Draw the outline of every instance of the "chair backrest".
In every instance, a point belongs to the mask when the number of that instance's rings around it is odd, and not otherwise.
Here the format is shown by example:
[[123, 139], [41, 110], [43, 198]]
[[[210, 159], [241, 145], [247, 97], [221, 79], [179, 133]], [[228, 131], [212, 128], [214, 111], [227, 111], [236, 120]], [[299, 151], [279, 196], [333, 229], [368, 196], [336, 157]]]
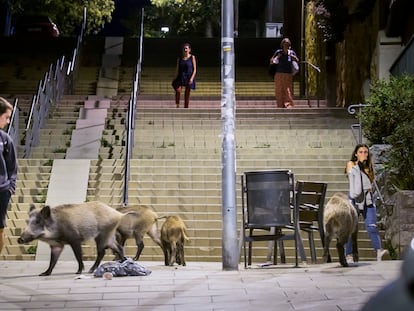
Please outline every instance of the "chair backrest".
[[246, 184], [245, 189], [243, 189], [243, 199], [246, 192], [247, 200], [247, 222], [247, 226], [254, 227], [267, 227], [291, 225], [293, 223], [291, 209], [294, 199], [294, 178], [293, 173], [289, 170], [273, 170], [271, 171], [257, 171], [244, 173]]
[[296, 203], [297, 209], [299, 213], [299, 222], [311, 222], [316, 221], [322, 224], [323, 216], [324, 203], [326, 194], [327, 187], [327, 183], [317, 182], [301, 181], [297, 181], [296, 186]]

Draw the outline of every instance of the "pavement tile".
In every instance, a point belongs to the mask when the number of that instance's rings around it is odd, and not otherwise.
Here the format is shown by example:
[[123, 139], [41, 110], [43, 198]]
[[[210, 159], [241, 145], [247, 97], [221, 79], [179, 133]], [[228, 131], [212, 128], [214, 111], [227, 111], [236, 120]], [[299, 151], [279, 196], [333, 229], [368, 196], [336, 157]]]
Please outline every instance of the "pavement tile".
[[223, 271], [221, 263], [201, 262], [189, 262], [186, 267], [179, 266], [167, 267], [158, 262], [139, 262], [153, 272], [149, 276], [115, 277], [111, 280], [96, 278], [87, 273], [79, 276], [74, 273], [75, 263], [62, 261], [58, 263], [52, 275], [48, 276], [37, 276], [49, 264], [44, 261], [0, 261], [0, 310], [64, 310], [101, 311], [108, 310], [127, 311], [131, 310], [148, 311], [258, 311], [292, 311], [296, 310], [317, 311], [359, 311], [366, 301], [385, 285], [392, 281], [400, 275], [402, 261], [363, 262], [348, 268], [341, 268], [337, 263], [327, 264], [301, 265], [298, 269], [288, 265], [267, 266], [263, 268], [256, 266], [245, 269], [241, 264], [238, 271]]

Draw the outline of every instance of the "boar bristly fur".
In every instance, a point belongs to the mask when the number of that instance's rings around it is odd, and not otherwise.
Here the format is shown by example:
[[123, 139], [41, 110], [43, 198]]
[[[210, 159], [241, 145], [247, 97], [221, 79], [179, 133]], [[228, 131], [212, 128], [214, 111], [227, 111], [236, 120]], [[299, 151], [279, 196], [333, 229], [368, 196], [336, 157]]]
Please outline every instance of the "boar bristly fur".
[[337, 192], [333, 195], [326, 205], [324, 212], [324, 228], [325, 232], [324, 251], [323, 257], [325, 262], [331, 262], [331, 258], [329, 250], [329, 245], [332, 239], [336, 238], [337, 242], [336, 245], [338, 253], [340, 264], [345, 267], [349, 266], [345, 256], [344, 247], [350, 236], [352, 240], [352, 253], [354, 262], [358, 262], [359, 258], [358, 253], [357, 241], [358, 227], [358, 214], [355, 207], [351, 203], [345, 194]]
[[189, 240], [188, 239], [185, 222], [178, 216], [168, 216], [162, 226], [161, 231], [161, 239], [163, 248], [165, 263], [166, 266], [170, 265], [171, 266], [176, 262], [177, 264], [185, 266], [186, 264], [184, 254], [184, 248], [185, 240]]
[[120, 208], [117, 210], [125, 214], [120, 223], [117, 229], [116, 236], [118, 243], [123, 247], [127, 239], [134, 238], [137, 246], [137, 251], [134, 260], [138, 260], [144, 248], [144, 244], [143, 240], [146, 233], [157, 245], [158, 245], [162, 248], [158, 226], [158, 215], [151, 207], [145, 206], [133, 206], [125, 208]]
[[51, 249], [50, 265], [46, 271], [39, 275], [43, 276], [51, 274], [63, 249], [65, 244], [70, 244], [78, 263], [77, 275], [83, 272], [84, 266], [82, 258], [82, 242], [92, 239], [95, 239], [97, 250], [97, 257], [95, 262], [89, 271], [90, 274], [98, 267], [105, 254], [105, 249], [109, 248], [120, 257], [124, 259], [124, 254], [123, 249], [116, 240], [115, 235], [116, 230], [124, 215], [111, 207], [101, 202], [88, 202], [79, 204], [67, 204], [59, 205], [53, 208], [46, 206], [41, 209], [36, 209], [34, 205], [30, 206], [28, 224], [25, 230], [19, 238], [18, 243], [22, 244], [38, 239], [49, 244]]

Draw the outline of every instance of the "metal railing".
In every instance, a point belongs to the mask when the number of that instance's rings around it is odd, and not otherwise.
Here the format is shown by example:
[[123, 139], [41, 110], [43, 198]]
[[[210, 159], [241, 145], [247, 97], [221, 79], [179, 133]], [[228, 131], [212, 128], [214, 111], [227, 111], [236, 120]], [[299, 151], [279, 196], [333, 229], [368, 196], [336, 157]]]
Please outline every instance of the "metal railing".
[[[363, 133], [362, 126], [360, 118], [358, 118], [358, 123], [355, 123], [351, 125], [351, 130], [354, 138], [357, 144], [361, 144], [362, 143], [362, 139]], [[353, 115], [358, 114], [356, 113], [361, 114], [363, 108], [369, 106], [369, 104], [365, 104], [359, 103], [360, 104], [350, 105], [347, 110], [349, 114]]]
[[17, 97], [14, 101], [12, 114], [11, 116], [9, 125], [6, 132], [10, 135], [12, 139], [15, 142], [16, 146], [19, 139], [19, 132], [18, 134], [19, 126], [19, 114], [18, 103], [18, 99]]
[[301, 61], [300, 63], [305, 65], [304, 74], [305, 93], [305, 97], [308, 103], [308, 106], [311, 107], [309, 93], [308, 82], [308, 73], [309, 67], [316, 71], [316, 78], [317, 76], [316, 83], [316, 88], [317, 92], [316, 96], [317, 102], [317, 107], [320, 107], [320, 72], [321, 72], [320, 68], [313, 64], [307, 61]]
[[141, 10], [141, 15], [140, 32], [138, 48], [138, 55], [139, 55], [137, 63], [133, 83], [132, 81], [133, 88], [132, 86], [131, 96], [128, 105], [126, 120], [126, 137], [125, 141], [126, 150], [125, 154], [124, 175], [123, 203], [123, 207], [128, 205], [129, 188], [128, 186], [130, 177], [130, 160], [132, 156], [132, 151], [134, 147], [135, 116], [136, 114], [137, 101], [137, 97], [140, 91], [141, 68], [142, 68], [143, 35], [144, 7]]
[[80, 47], [83, 38], [86, 25], [86, 7], [84, 11], [83, 21], [80, 34], [77, 40], [77, 45], [73, 52], [72, 60], [66, 61], [65, 55], [57, 60], [55, 64], [50, 64], [49, 69], [45, 74], [44, 78], [39, 81], [37, 92], [33, 96], [25, 130], [25, 143], [23, 155], [23, 158], [30, 158], [32, 150], [32, 148], [38, 146], [40, 141], [40, 129], [44, 127], [45, 123], [49, 116], [49, 112], [52, 105], [56, 105], [66, 91], [72, 92], [73, 79]]

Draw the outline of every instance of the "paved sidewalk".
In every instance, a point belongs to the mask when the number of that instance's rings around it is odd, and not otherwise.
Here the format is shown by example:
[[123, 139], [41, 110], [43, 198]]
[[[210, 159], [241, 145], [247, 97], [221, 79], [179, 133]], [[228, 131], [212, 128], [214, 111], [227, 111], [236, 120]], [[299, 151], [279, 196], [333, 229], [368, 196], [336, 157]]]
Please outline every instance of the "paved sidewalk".
[[[111, 280], [96, 278], [91, 274], [76, 275], [77, 262], [59, 261], [51, 276], [41, 277], [37, 275], [47, 269], [49, 263], [45, 261], [0, 261], [0, 310], [78, 310], [86, 311], [109, 310], [171, 311], [238, 310], [275, 310], [279, 311], [290, 310], [324, 311], [339, 310], [359, 310], [367, 299], [384, 286], [399, 276], [402, 261], [361, 262], [356, 266], [344, 268], [337, 263], [308, 265], [295, 268], [290, 265], [281, 265], [262, 268], [257, 266], [247, 269], [241, 264], [238, 271], [222, 271], [222, 263], [188, 262], [186, 267], [179, 266], [167, 267], [158, 262], [139, 262], [153, 272], [147, 276], [115, 277]], [[93, 262], [85, 262], [86, 272]]]

